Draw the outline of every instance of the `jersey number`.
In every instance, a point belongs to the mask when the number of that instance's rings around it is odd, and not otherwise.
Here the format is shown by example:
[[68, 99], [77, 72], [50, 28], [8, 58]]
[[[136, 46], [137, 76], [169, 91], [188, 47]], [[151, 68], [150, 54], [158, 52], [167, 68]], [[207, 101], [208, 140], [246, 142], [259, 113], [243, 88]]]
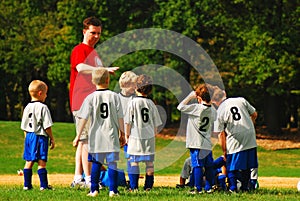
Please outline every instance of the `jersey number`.
[[103, 103], [100, 105], [100, 109], [101, 115], [100, 116], [104, 119], [108, 117], [109, 114], [108, 109], [108, 104], [107, 103]]
[[200, 131], [204, 132], [208, 131], [207, 130], [206, 126], [209, 124], [209, 118], [207, 117], [203, 117], [205, 118], [202, 118], [200, 125], [201, 125], [199, 129]]
[[149, 112], [148, 108], [142, 108], [141, 113], [143, 122], [146, 123], [149, 121]]
[[231, 112], [233, 116], [233, 120], [237, 121], [241, 119], [241, 113], [240, 115], [239, 111], [237, 107], [231, 107], [230, 109], [230, 113]]

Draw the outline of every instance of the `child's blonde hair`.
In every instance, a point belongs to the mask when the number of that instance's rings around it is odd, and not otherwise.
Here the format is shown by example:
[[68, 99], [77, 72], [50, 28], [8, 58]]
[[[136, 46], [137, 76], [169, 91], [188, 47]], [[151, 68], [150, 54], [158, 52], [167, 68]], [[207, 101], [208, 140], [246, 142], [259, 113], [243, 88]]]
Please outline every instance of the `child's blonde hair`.
[[133, 86], [131, 85], [136, 83], [137, 76], [138, 77], [134, 72], [130, 71], [126, 71], [122, 73], [119, 79], [119, 84], [121, 89], [127, 88]]
[[92, 83], [96, 85], [107, 84], [109, 83], [107, 82], [109, 78], [109, 73], [107, 69], [103, 67], [100, 67], [93, 70], [92, 75]]
[[38, 80], [33, 80], [29, 85], [28, 90], [31, 97], [35, 97], [36, 98], [38, 97], [38, 93], [41, 91], [43, 92], [47, 92], [48, 88], [46, 84], [47, 83], [42, 82], [44, 81]]

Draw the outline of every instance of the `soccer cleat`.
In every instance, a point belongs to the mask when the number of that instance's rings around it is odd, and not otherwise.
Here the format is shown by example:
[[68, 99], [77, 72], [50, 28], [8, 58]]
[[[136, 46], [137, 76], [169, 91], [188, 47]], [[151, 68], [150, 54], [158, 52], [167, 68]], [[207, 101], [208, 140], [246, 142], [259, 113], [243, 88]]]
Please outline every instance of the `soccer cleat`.
[[176, 188], [185, 188], [185, 185], [177, 184], [176, 183]]
[[192, 190], [188, 192], [190, 193], [188, 194], [194, 194], [192, 195], [199, 194], [203, 194], [205, 192], [202, 191]]
[[23, 190], [27, 191], [28, 190], [32, 190], [34, 188], [32, 187], [23, 187]]
[[92, 197], [96, 197], [98, 195], [98, 191], [93, 191], [95, 192], [89, 192], [87, 195], [87, 196]]
[[209, 194], [213, 193], [214, 191], [214, 189], [211, 189], [204, 191]]
[[54, 190], [52, 186], [50, 185], [49, 184], [46, 188], [42, 187], [40, 187], [40, 191], [49, 190]]
[[82, 188], [86, 186], [84, 181], [77, 182], [73, 181], [70, 186], [72, 188]]
[[118, 193], [114, 193], [114, 191], [110, 191], [109, 193], [109, 197], [115, 197], [120, 195]]

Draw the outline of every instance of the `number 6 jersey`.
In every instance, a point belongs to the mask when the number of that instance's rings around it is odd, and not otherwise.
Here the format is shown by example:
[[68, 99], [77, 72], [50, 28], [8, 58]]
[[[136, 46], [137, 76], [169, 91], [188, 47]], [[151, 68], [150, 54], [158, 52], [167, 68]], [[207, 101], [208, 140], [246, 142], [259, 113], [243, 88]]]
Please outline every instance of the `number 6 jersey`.
[[255, 108], [245, 99], [241, 97], [237, 97], [235, 98], [229, 98], [223, 101], [219, 106], [217, 113], [217, 119], [215, 123], [214, 131], [217, 132], [225, 131], [227, 135], [226, 140], [227, 153], [230, 154], [236, 153], [245, 150], [257, 147], [256, 140], [255, 128], [250, 116], [252, 114], [255, 112]]
[[155, 153], [155, 128], [162, 124], [162, 122], [156, 106], [151, 99], [146, 97], [138, 96], [132, 99], [129, 103], [124, 119], [125, 124], [131, 124], [131, 131], [130, 133], [127, 153], [133, 155], [151, 155]]

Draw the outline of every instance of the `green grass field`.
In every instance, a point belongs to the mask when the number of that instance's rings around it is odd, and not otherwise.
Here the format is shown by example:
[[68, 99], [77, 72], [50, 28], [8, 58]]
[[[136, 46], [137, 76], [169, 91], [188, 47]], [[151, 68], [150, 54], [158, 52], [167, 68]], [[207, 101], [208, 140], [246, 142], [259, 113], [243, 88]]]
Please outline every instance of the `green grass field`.
[[[167, 187], [156, 187], [150, 192], [140, 192], [136, 194], [127, 193], [124, 188], [120, 187], [120, 197], [114, 200], [164, 200], [195, 200], [201, 198], [201, 200], [300, 200], [300, 193], [295, 189], [268, 189], [260, 188], [257, 192], [233, 195], [229, 195], [225, 193], [215, 193], [212, 195], [188, 195], [188, 189], [181, 190]], [[0, 176], [6, 174], [16, 174], [18, 169], [23, 169], [24, 163], [22, 158], [24, 134], [20, 129], [20, 122], [12, 122], [0, 121]], [[49, 159], [47, 165], [47, 169], [50, 174], [59, 173], [65, 173], [72, 174], [74, 171], [74, 158], [75, 150], [72, 146], [72, 141], [75, 134], [75, 129], [73, 123], [54, 123], [53, 130], [56, 142], [56, 149], [49, 151]], [[273, 151], [266, 150], [260, 147], [258, 148], [259, 164], [259, 176], [299, 177], [300, 177], [300, 149], [296, 149]], [[76, 190], [61, 186], [55, 186], [55, 191], [40, 192], [37, 187], [33, 191], [25, 192], [22, 189], [22, 184], [14, 186], [6, 185], [0, 185], [0, 200], [78, 200], [87, 199], [86, 194], [86, 190]], [[156, 143], [156, 147], [157, 153], [155, 165], [157, 175], [179, 175], [184, 161], [189, 154], [185, 148], [185, 142], [157, 138]], [[108, 200], [108, 190], [100, 191], [101, 200]], [[221, 155], [220, 146], [216, 145], [214, 148], [214, 158]], [[123, 169], [125, 165], [123, 158], [118, 166]]]

